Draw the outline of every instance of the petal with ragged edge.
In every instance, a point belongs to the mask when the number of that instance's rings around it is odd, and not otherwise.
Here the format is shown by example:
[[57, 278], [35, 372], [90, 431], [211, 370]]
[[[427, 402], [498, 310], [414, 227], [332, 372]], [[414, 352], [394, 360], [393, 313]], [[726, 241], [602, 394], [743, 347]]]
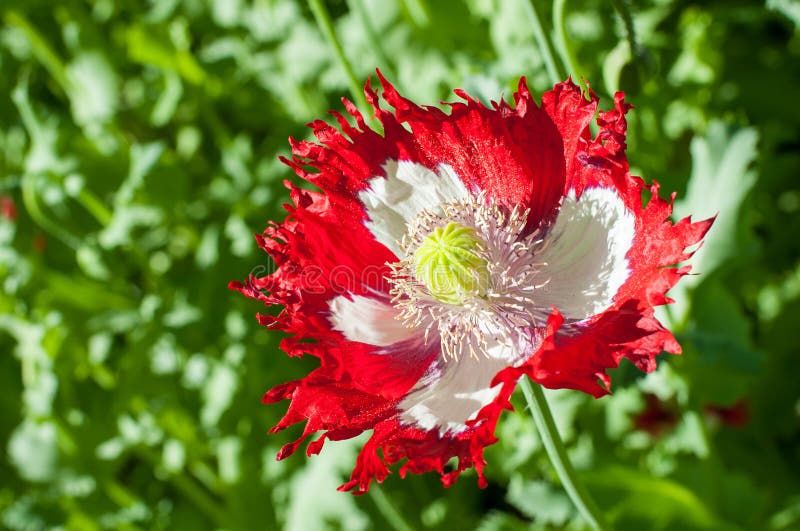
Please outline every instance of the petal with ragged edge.
[[[526, 374], [546, 386], [578, 389], [597, 396], [609, 392], [606, 371], [626, 357], [644, 371], [654, 370], [657, 353], [680, 350], [672, 335], [655, 320], [653, 306], [669, 303], [665, 293], [689, 268], [670, 267], [689, 258], [712, 222], [670, 221], [671, 202], [657, 197], [657, 185], [651, 185], [649, 202], [643, 204], [644, 181], [630, 175], [625, 154], [626, 113], [630, 106], [618, 94], [613, 110], [598, 114], [599, 133], [592, 139], [588, 126], [598, 106], [596, 96], [585, 99], [573, 82], [560, 83], [536, 105], [522, 78], [512, 106], [502, 101], [489, 109], [460, 91], [463, 102], [451, 103], [449, 112], [412, 103], [381, 77], [384, 98], [395, 110], [381, 109], [378, 95], [368, 84], [364, 91], [385, 133], [373, 132], [351, 102], [343, 102], [355, 125], [337, 112], [338, 129], [318, 120], [311, 124], [317, 142], [291, 141], [293, 157], [283, 161], [322, 191], [313, 192], [293, 187], [286, 221], [270, 226], [256, 241], [275, 260], [275, 272], [230, 286], [268, 305], [280, 305], [280, 314], [258, 316], [263, 324], [287, 333], [280, 346], [291, 356], [312, 355], [320, 365], [303, 379], [279, 385], [265, 394], [264, 402], [291, 400], [286, 414], [273, 431], [305, 421], [302, 437], [281, 449], [279, 459], [291, 455], [310, 434], [322, 432], [308, 447], [308, 454], [320, 452], [325, 440], [341, 440], [372, 431], [343, 490], [365, 492], [372, 480], [383, 481], [393, 464], [403, 461], [399, 474], [437, 471], [447, 486], [463, 471], [475, 468], [484, 487], [484, 448], [495, 442], [494, 427], [520, 377]], [[391, 265], [399, 258], [397, 243], [411, 217], [464, 194], [484, 193], [506, 208], [528, 210], [528, 229], [549, 227], [543, 274], [551, 276], [535, 315], [550, 315], [546, 322], [525, 331], [528, 348], [516, 348], [513, 359], [499, 346], [485, 359], [444, 359], [440, 353], [436, 331], [430, 337], [398, 326], [390, 296]], [[445, 468], [456, 457], [455, 468]]]
[[[538, 382], [550, 388], [572, 388], [598, 396], [608, 393], [610, 382], [605, 370], [618, 366], [622, 358], [627, 358], [643, 371], [650, 372], [656, 368], [655, 357], [662, 352], [680, 353], [680, 347], [672, 335], [654, 318], [654, 306], [670, 303], [666, 293], [691, 267], [672, 267], [690, 258], [714, 220], [692, 222], [687, 218], [673, 224], [669, 219], [673, 203], [658, 197], [658, 183], [647, 187], [642, 179], [631, 175], [625, 154], [626, 114], [632, 106], [624, 102], [623, 93], [617, 93], [613, 110], [599, 113], [597, 121], [600, 129], [594, 139], [588, 139], [587, 131], [578, 137], [571, 155], [568, 149], [566, 164], [570, 169], [565, 192], [573, 193], [580, 203], [582, 194], [598, 188], [612, 189], [634, 218], [633, 239], [625, 256], [629, 272], [624, 282], [618, 287], [609, 306], [601, 312], [590, 317], [569, 333], [556, 334], [551, 345], [543, 347], [526, 365], [525, 372]], [[585, 100], [577, 86], [569, 82], [561, 84], [543, 97], [543, 107], [552, 116], [562, 135], [574, 134], [574, 121], [581, 121], [596, 109], [597, 98], [592, 93], [590, 103]], [[649, 200], [643, 199], [649, 191]]]
[[386, 101], [395, 108], [398, 119], [410, 127], [421, 158], [409, 158], [425, 164], [449, 164], [464, 180], [470, 190], [485, 190], [508, 207], [519, 206], [530, 209], [530, 221], [534, 223], [552, 216], [559, 204], [566, 180], [563, 139], [550, 116], [534, 102], [522, 77], [514, 98], [516, 105], [513, 109], [503, 101], [490, 110], [461, 91], [455, 91], [466, 102], [449, 103], [450, 114], [432, 107], [421, 107], [403, 97], [381, 76]]

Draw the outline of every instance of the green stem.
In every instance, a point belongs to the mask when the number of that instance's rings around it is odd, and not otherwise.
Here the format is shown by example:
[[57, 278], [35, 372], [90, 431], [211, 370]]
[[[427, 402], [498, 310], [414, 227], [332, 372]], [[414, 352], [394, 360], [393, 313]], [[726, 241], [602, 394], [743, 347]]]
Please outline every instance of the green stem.
[[21, 30], [27, 39], [33, 53], [36, 58], [46, 69], [66, 93], [72, 87], [66, 74], [66, 69], [63, 62], [45, 38], [25, 17], [22, 13], [12, 9], [6, 12], [4, 18], [6, 24], [16, 27]]
[[22, 197], [26, 210], [31, 217], [40, 227], [73, 250], [77, 250], [81, 244], [80, 239], [73, 235], [57, 223], [51, 220], [47, 216], [42, 209], [38, 201], [36, 193], [34, 180], [36, 177], [32, 174], [26, 174], [23, 178], [21, 184]]
[[519, 384], [531, 411], [545, 449], [567, 493], [592, 530], [605, 531], [610, 529], [604, 521], [598, 508], [586, 490], [580, 482], [567, 454], [541, 386], [533, 385], [524, 377]]
[[524, 4], [526, 11], [532, 25], [536, 42], [539, 49], [543, 57], [548, 74], [553, 81], [555, 83], [563, 79], [557, 65], [536, 9], [534, 0], [527, 0]]
[[413, 529], [403, 518], [378, 485], [373, 485], [369, 490], [370, 495], [378, 509], [390, 526], [396, 531], [413, 531]]
[[629, 0], [611, 0], [622, 21], [625, 29], [626, 37], [630, 50], [631, 55], [635, 60], [635, 65], [640, 76], [653, 74], [655, 66], [652, 59], [647, 49], [638, 42]]
[[580, 75], [577, 65], [577, 61], [567, 39], [564, 13], [565, 9], [566, 0], [554, 0], [553, 9], [553, 22], [555, 34], [556, 46], [569, 73], [572, 77], [574, 82], [578, 83], [582, 89], [588, 92], [588, 88]]
[[[207, 491], [199, 486], [195, 480], [185, 472], [169, 475], [169, 482], [188, 499], [192, 502], [196, 509], [202, 513], [219, 528], [229, 528], [231, 523], [231, 518], [225, 506], [220, 503]], [[153, 449], [145, 447], [137, 447], [136, 454], [140, 456], [152, 466], [160, 462], [160, 458]]]
[[92, 215], [101, 226], [105, 227], [110, 223], [113, 216], [112, 211], [92, 192], [86, 189], [81, 189], [76, 198], [79, 203]]
[[331, 19], [326, 7], [321, 0], [308, 0], [308, 4], [314, 16], [318, 26], [328, 43], [334, 51], [338, 61], [343, 69], [348, 79], [349, 87], [353, 100], [365, 116], [370, 116], [365, 111], [368, 109], [366, 100], [361, 86], [356, 76], [351, 64], [344, 53], [342, 45], [337, 36]]
[[390, 79], [395, 77], [391, 69], [389, 59], [385, 52], [381, 41], [366, 11], [362, 0], [347, 0], [348, 7], [356, 16], [363, 27], [372, 49], [384, 74]]
[[229, 517], [223, 506], [218, 503], [206, 492], [202, 489], [191, 479], [182, 474], [178, 474], [170, 476], [170, 482], [189, 499], [198, 510], [203, 513], [220, 528], [225, 528], [229, 526], [231, 522]]
[[614, 7], [623, 21], [624, 26], [631, 53], [634, 56], [638, 56], [639, 47], [636, 39], [635, 28], [628, 3], [626, 0], [611, 0]]
[[427, 27], [430, 23], [430, 19], [427, 6], [425, 4], [424, 0], [401, 0], [401, 4], [404, 9], [416, 27], [421, 29]]

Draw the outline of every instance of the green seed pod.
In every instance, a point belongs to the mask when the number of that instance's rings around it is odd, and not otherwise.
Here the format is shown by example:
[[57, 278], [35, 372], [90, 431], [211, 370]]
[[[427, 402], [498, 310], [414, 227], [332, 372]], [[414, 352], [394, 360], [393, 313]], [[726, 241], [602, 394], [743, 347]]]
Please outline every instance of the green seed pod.
[[489, 278], [486, 259], [480, 254], [480, 242], [475, 230], [450, 221], [444, 228], [437, 228], [426, 237], [414, 253], [415, 277], [426, 286], [433, 297], [448, 304], [460, 305], [477, 296], [484, 296], [489, 286]]

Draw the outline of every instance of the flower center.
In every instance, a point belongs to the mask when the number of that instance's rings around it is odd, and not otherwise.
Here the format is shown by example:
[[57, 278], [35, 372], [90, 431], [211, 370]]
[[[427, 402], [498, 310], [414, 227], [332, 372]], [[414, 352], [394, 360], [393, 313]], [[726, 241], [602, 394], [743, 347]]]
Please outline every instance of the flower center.
[[415, 277], [426, 286], [433, 297], [442, 302], [454, 305], [463, 304], [476, 297], [485, 295], [489, 284], [489, 274], [481, 243], [475, 230], [455, 222], [449, 222], [446, 226], [437, 228], [425, 237], [413, 255]]
[[498, 356], [520, 359], [529, 351], [534, 331], [546, 321], [549, 310], [537, 307], [535, 295], [549, 281], [541, 273], [543, 265], [537, 257], [545, 245], [540, 230], [526, 231], [527, 212], [517, 208], [508, 210], [482, 194], [464, 200], [439, 203], [437, 210], [423, 210], [408, 225], [407, 232], [400, 241], [402, 260], [391, 264], [392, 302], [400, 311], [398, 317], [406, 326], [424, 329], [425, 343], [433, 335], [440, 343], [444, 360], [457, 360], [463, 356], [475, 358]]

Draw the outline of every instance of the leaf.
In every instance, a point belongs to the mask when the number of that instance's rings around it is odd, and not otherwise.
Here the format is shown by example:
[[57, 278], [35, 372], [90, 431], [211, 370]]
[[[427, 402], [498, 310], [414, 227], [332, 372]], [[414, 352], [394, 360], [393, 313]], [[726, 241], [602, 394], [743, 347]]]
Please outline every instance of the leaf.
[[215, 85], [217, 80], [209, 80], [207, 74], [189, 51], [185, 50], [177, 50], [171, 45], [158, 38], [141, 25], [135, 25], [129, 28], [125, 36], [131, 61], [144, 64], [154, 65], [166, 71], [173, 71], [177, 73], [188, 82], [196, 85], [209, 84]]
[[[364, 513], [360, 511], [352, 496], [344, 495], [336, 491], [336, 487], [343, 482], [359, 447], [366, 440], [363, 436], [358, 438], [326, 445], [323, 452], [309, 460], [305, 467], [296, 473], [288, 482], [289, 496], [284, 529], [288, 531], [301, 531], [331, 528], [331, 522], [337, 522], [337, 528], [357, 531], [367, 529], [369, 521]], [[309, 507], [309, 500], [313, 500], [313, 511]]]
[[47, 481], [55, 477], [59, 455], [57, 444], [57, 432], [55, 424], [51, 421], [37, 422], [27, 417], [17, 428], [11, 436], [8, 443], [8, 453], [11, 462], [16, 468], [20, 476], [30, 481], [39, 482]]
[[675, 360], [675, 364], [692, 383], [691, 395], [694, 400], [701, 404], [729, 405], [746, 395], [761, 371], [763, 356], [752, 344], [751, 333], [752, 325], [740, 307], [735, 297], [715, 278], [698, 286], [694, 294], [693, 320], [685, 334], [687, 355]]
[[791, 21], [795, 28], [795, 33], [800, 27], [800, 3], [795, 0], [766, 0], [766, 6], [767, 8], [781, 14]]
[[683, 15], [681, 21], [681, 33], [683, 49], [669, 73], [668, 78], [674, 84], [678, 85], [688, 83], [708, 84], [715, 80], [717, 73], [717, 67], [720, 61], [720, 53], [709, 44], [709, 35], [714, 20], [711, 14], [698, 8], [690, 8]]
[[118, 83], [116, 74], [111, 65], [101, 52], [81, 52], [66, 68], [66, 75], [70, 82], [70, 88], [69, 92], [74, 120], [78, 125], [86, 127], [107, 122], [114, 116], [118, 103]]
[[758, 305], [759, 317], [764, 321], [769, 321], [775, 319], [783, 310], [787, 303], [800, 297], [800, 262], [797, 267], [778, 282], [768, 284], [762, 288], [758, 295]]
[[527, 481], [518, 475], [514, 475], [511, 480], [506, 497], [507, 501], [527, 516], [533, 518], [535, 522], [551, 524], [559, 526], [565, 524], [575, 513], [572, 503], [567, 496], [565, 492], [544, 481]]
[[749, 168], [757, 156], [758, 133], [752, 127], [735, 130], [718, 121], [712, 121], [704, 137], [694, 137], [691, 144], [692, 171], [685, 197], [674, 204], [673, 217], [677, 220], [690, 215], [696, 220], [717, 216], [713, 226], [706, 236], [701, 248], [691, 261], [693, 275], [684, 278], [669, 294], [677, 302], [670, 307], [673, 323], [683, 322], [689, 310], [689, 300], [686, 294], [712, 272], [741, 249], [741, 242], [738, 237], [739, 223], [738, 211], [756, 180], [756, 173]]
[[631, 469], [618, 466], [610, 466], [583, 473], [582, 477], [593, 492], [602, 493], [598, 498], [605, 501], [604, 506], [615, 528], [619, 531], [626, 529], [657, 529], [710, 530], [718, 531], [735, 528], [719, 520], [717, 516], [710, 512], [701, 499], [692, 491], [670, 479], [654, 477]]
[[615, 92], [620, 91], [620, 78], [623, 68], [630, 62], [632, 57], [628, 41], [620, 41], [614, 49], [609, 52], [603, 64], [603, 79], [606, 90], [608, 94], [613, 96]]

